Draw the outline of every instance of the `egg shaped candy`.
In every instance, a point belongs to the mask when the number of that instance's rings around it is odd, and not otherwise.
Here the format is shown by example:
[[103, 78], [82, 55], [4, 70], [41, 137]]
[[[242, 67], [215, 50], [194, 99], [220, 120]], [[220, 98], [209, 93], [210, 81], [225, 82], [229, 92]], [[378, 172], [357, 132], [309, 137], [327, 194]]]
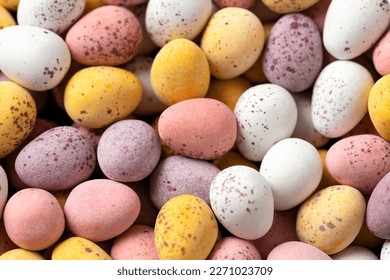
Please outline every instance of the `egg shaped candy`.
[[376, 70], [380, 75], [384, 76], [390, 74], [390, 29], [380, 40], [375, 47], [372, 55], [372, 59]]
[[141, 101], [142, 97], [142, 85], [139, 79], [132, 73], [124, 69], [118, 67], [102, 66], [93, 66], [82, 69], [72, 76], [66, 86], [64, 96], [64, 104], [66, 112], [73, 121], [78, 124], [88, 128], [103, 128], [125, 118], [134, 111]]
[[30, 90], [41, 91], [52, 89], [60, 83], [69, 69], [71, 61], [71, 56], [67, 45], [63, 39], [55, 33], [46, 29], [39, 27], [24, 25], [16, 25], [0, 30], [0, 69], [5, 75], [13, 81]]
[[345, 134], [354, 128], [363, 118], [367, 112], [368, 97], [374, 81], [369, 71], [358, 63], [351, 61], [338, 60], [329, 64], [321, 71], [314, 84], [312, 99], [312, 118], [315, 129], [323, 135], [329, 138], [336, 138]]
[[265, 235], [271, 227], [273, 219], [274, 203], [272, 191], [270, 185], [260, 173], [252, 168], [245, 166], [237, 165], [222, 170], [214, 179], [210, 187], [210, 198], [211, 206], [216, 216], [223, 226], [231, 233], [237, 237], [248, 240], [252, 240], [257, 239]]
[[9, 81], [0, 81], [0, 107], [2, 108], [0, 111], [0, 128], [1, 132], [0, 137], [0, 158], [3, 158], [10, 154], [18, 148], [33, 130], [36, 120], [37, 112], [36, 103], [28, 91], [16, 83]]
[[17, 12], [17, 20], [19, 25], [28, 25], [41, 27], [52, 31], [58, 34], [60, 34], [67, 30], [82, 14], [85, 6], [85, 0], [40, 0], [36, 1], [20, 0]]
[[210, 260], [261, 260], [262, 258], [260, 254], [254, 245], [249, 241], [238, 238], [237, 237], [229, 236], [230, 237], [225, 237], [219, 240], [215, 245], [212, 251], [207, 259]]
[[93, 147], [87, 138], [75, 128], [68, 126], [59, 126], [45, 131], [30, 142], [20, 151], [15, 161], [15, 170], [22, 181], [30, 187], [40, 188], [48, 190], [61, 190], [70, 188], [75, 186], [89, 177], [94, 170], [96, 163], [96, 157]]
[[348, 246], [348, 247], [341, 251], [337, 253], [332, 255], [331, 258], [334, 260], [377, 260], [379, 259], [377, 255], [372, 251], [371, 250], [364, 247], [358, 246]]
[[263, 159], [260, 166], [260, 173], [269, 183], [272, 190], [274, 200], [275, 210], [288, 210], [300, 204], [314, 192], [320, 183], [322, 176], [322, 163], [321, 158], [317, 150], [313, 145], [306, 141], [298, 138], [288, 138], [280, 141], [275, 144], [268, 150]]
[[200, 46], [206, 56], [209, 63], [212, 76], [221, 79], [228, 79], [237, 77], [249, 69], [256, 61], [260, 55], [264, 45], [265, 37], [264, 30], [261, 22], [255, 14], [246, 9], [234, 7], [228, 7], [219, 10], [211, 17], [202, 34]]
[[269, 254], [267, 260], [333, 260], [326, 253], [314, 246], [303, 242], [297, 241], [289, 241], [281, 244], [275, 247]]
[[44, 257], [39, 253], [34, 251], [26, 250], [21, 248], [17, 248], [6, 252], [1, 255], [0, 256], [0, 260], [44, 260]]
[[382, 245], [380, 252], [380, 260], [390, 260], [390, 240], [386, 240]]
[[3, 210], [7, 201], [8, 195], [8, 182], [7, 175], [4, 170], [3, 167], [0, 166], [0, 219], [2, 218]]
[[15, 20], [9, 11], [4, 7], [0, 4], [0, 30], [6, 27], [16, 25], [16, 21]]
[[252, 161], [261, 161], [266, 153], [275, 142], [291, 136], [295, 128], [297, 121], [297, 106], [292, 96], [287, 90], [280, 86], [273, 84], [261, 84], [252, 87], [245, 91], [240, 97], [236, 104], [234, 112], [236, 117], [238, 130], [236, 144], [238, 149], [243, 156]]
[[312, 6], [318, 2], [320, 1], [318, 0], [283, 0], [279, 1], [269, 0], [261, 0], [268, 8], [277, 13], [283, 14], [297, 12], [304, 10]]
[[380, 0], [367, 1], [365, 0], [337, 0], [331, 2], [327, 11], [324, 24], [323, 39], [324, 47], [330, 54], [338, 59], [353, 59], [367, 51], [381, 36], [387, 30], [390, 19], [390, 6], [386, 1]]
[[205, 260], [213, 248], [217, 239], [218, 231], [217, 221], [211, 209], [203, 200], [196, 196], [192, 195], [181, 195], [173, 198], [166, 203], [161, 209], [157, 217], [155, 228], [155, 243], [160, 260]]
[[356, 189], [352, 187], [344, 185], [335, 185], [320, 190], [313, 194], [300, 205], [297, 217], [296, 229], [299, 240], [316, 247], [329, 255], [337, 253], [349, 246], [358, 234], [363, 224], [365, 215], [366, 205], [363, 195]]

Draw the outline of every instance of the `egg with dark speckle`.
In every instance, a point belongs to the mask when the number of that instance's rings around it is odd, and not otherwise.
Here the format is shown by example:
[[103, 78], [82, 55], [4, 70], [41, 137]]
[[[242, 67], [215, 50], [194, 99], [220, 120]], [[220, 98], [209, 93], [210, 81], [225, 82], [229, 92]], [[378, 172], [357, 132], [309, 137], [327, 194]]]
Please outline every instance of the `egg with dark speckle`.
[[233, 236], [228, 236], [230, 237], [225, 237], [219, 240], [215, 245], [212, 251], [208, 257], [209, 260], [261, 260], [262, 258], [260, 254], [254, 245], [250, 241], [238, 238]]

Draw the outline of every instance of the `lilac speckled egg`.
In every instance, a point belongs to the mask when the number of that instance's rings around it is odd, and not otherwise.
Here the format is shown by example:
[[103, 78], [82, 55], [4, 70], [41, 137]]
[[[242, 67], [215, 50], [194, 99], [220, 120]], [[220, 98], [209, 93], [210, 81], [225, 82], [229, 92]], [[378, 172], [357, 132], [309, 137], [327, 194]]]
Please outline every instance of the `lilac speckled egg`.
[[316, 78], [322, 67], [323, 59], [323, 51], [321, 35], [314, 21], [309, 17], [299, 13], [285, 15], [278, 20], [273, 27], [269, 36], [263, 56], [263, 70], [265, 75], [271, 83], [277, 84], [292, 92], [300, 92], [305, 90], [312, 86]]
[[312, 245], [302, 242], [298, 241], [289, 241], [279, 245], [272, 250], [269, 254], [267, 260], [332, 260], [331, 257], [321, 250], [317, 248]]
[[154, 241], [154, 230], [152, 227], [144, 225], [132, 225], [129, 229], [114, 239], [111, 249], [110, 255], [113, 260], [159, 260], [156, 247]]
[[326, 163], [329, 173], [337, 182], [354, 187], [366, 195], [370, 195], [383, 176], [390, 172], [390, 143], [389, 143], [379, 136], [367, 134], [361, 134], [344, 138], [336, 142], [330, 147], [326, 156]]
[[107, 128], [103, 133], [98, 144], [97, 151], [97, 157], [99, 165], [104, 174], [110, 179], [122, 182], [133, 182], [141, 180], [147, 177], [154, 169], [157, 165], [159, 161], [161, 153], [161, 148], [158, 136], [151, 126], [147, 123], [140, 120], [131, 119], [116, 122]]
[[96, 156], [92, 145], [88, 139], [80, 132], [77, 129], [70, 126], [55, 127], [44, 132], [29, 143], [20, 151], [15, 161], [15, 170], [22, 181], [31, 187], [40, 188], [48, 190], [63, 190], [73, 187], [88, 178], [92, 173], [96, 164]]
[[182, 194], [193, 194], [203, 199], [208, 204], [210, 204], [209, 192], [211, 183], [220, 170], [208, 161], [189, 158], [181, 155], [176, 155], [165, 158], [160, 162], [152, 174], [150, 181], [150, 185], [149, 192], [152, 200], [156, 207], [160, 209], [169, 199]]
[[140, 211], [140, 201], [138, 196], [131, 188], [124, 184], [107, 179], [92, 179], [84, 182], [76, 186], [70, 193], [64, 205], [64, 211], [68, 227], [72, 233], [79, 237], [83, 237], [94, 242], [104, 241], [115, 237], [126, 231], [135, 221]]
[[74, 24], [67, 33], [65, 40], [69, 47], [73, 59], [78, 62], [85, 65], [108, 65], [113, 66], [125, 63], [132, 59], [138, 52], [141, 46], [142, 40], [142, 31], [140, 23], [134, 14], [126, 8], [113, 5], [107, 5], [95, 9], [88, 13]]
[[4, 170], [3, 167], [0, 166], [0, 220], [1, 220], [3, 212], [3, 210], [7, 201], [8, 195], [8, 182], [7, 175]]
[[370, 196], [367, 204], [366, 219], [367, 225], [370, 231], [376, 236], [383, 239], [390, 239], [390, 218], [389, 214], [390, 210], [390, 172], [388, 172], [378, 183], [374, 189]]
[[210, 260], [261, 260], [262, 258], [260, 254], [254, 245], [249, 241], [238, 238], [233, 236], [228, 236], [230, 237], [225, 237], [221, 239], [214, 245], [213, 249], [207, 259]]

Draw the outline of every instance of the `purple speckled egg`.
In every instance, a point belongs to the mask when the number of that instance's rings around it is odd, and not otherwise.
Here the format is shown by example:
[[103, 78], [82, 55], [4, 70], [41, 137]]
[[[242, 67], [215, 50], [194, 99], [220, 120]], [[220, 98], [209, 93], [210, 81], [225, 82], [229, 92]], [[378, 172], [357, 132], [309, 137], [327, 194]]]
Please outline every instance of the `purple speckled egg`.
[[107, 128], [102, 134], [97, 147], [97, 157], [99, 165], [104, 174], [110, 179], [122, 182], [135, 182], [146, 178], [154, 169], [157, 165], [159, 161], [161, 153], [161, 148], [158, 136], [152, 127], [147, 123], [140, 120], [131, 119], [116, 122]]
[[47, 190], [64, 190], [75, 186], [89, 177], [92, 173], [96, 164], [96, 155], [91, 143], [84, 135], [75, 128], [68, 126], [59, 126], [48, 130], [42, 133], [24, 147], [19, 153], [15, 161], [15, 169], [20, 179], [30, 187], [41, 188]]
[[305, 90], [312, 86], [316, 78], [322, 67], [323, 59], [323, 51], [321, 35], [318, 28], [312, 19], [299, 13], [285, 15], [278, 20], [273, 27], [270, 34], [264, 51], [263, 62], [263, 70], [265, 75], [271, 83], [277, 84], [292, 92], [300, 92]]
[[166, 202], [173, 197], [184, 194], [193, 194], [203, 199], [208, 204], [210, 204], [209, 192], [211, 183], [220, 170], [212, 164], [204, 160], [198, 160], [178, 155], [174, 155], [162, 160], [152, 174], [150, 181], [150, 185], [149, 192], [152, 200], [156, 207], [160, 209], [163, 205]]
[[215, 244], [213, 249], [207, 259], [212, 260], [261, 260], [262, 258], [260, 254], [254, 245], [249, 241], [238, 238], [233, 236], [228, 236], [230, 237], [225, 237], [221, 239]]

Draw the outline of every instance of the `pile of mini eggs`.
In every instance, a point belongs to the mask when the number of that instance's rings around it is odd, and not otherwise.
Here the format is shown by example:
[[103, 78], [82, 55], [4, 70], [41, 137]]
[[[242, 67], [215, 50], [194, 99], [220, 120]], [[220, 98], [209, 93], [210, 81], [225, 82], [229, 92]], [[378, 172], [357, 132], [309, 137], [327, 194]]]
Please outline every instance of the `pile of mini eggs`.
[[155, 259], [293, 260], [390, 259], [390, 3], [386, 0], [121, 0], [0, 0], [0, 259], [105, 260]]

